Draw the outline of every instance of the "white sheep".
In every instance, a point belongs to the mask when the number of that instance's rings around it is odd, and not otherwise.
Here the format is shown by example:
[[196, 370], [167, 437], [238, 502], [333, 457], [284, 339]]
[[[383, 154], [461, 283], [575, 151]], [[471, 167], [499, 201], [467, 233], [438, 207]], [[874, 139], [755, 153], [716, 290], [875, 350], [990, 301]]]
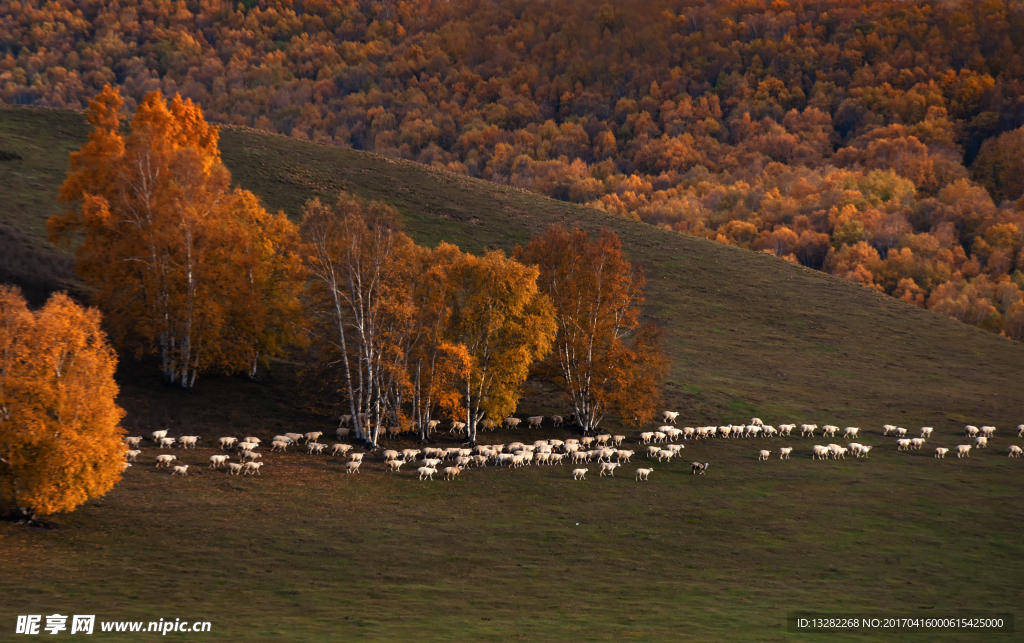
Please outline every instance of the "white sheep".
[[572, 473], [575, 480], [584, 480], [585, 476], [589, 469], [583, 468], [573, 469]]
[[307, 442], [307, 452], [319, 454], [323, 452], [327, 445], [324, 443], [311, 442]]
[[419, 478], [421, 481], [428, 477], [431, 481], [433, 475], [437, 470], [433, 467], [426, 466], [418, 468]]
[[443, 470], [444, 476], [444, 480], [452, 480], [460, 474], [462, 470], [462, 468], [458, 466], [452, 467], [447, 467]]
[[825, 446], [819, 445], [815, 445], [812, 450], [812, 459], [824, 459], [830, 455], [831, 453], [829, 448]]
[[210, 467], [215, 469], [221, 466], [226, 464], [230, 456], [224, 455], [213, 455], [209, 457]]
[[970, 425], [965, 426], [965, 434], [969, 437], [976, 437], [980, 433], [980, 429], [978, 427]]
[[930, 438], [933, 431], [933, 427], [922, 427], [920, 433], [920, 437], [925, 438]]
[[792, 431], [796, 428], [796, 424], [781, 424], [778, 428], [780, 436], [785, 437], [789, 437]]
[[200, 438], [199, 436], [182, 436], [179, 440], [180, 445], [184, 448], [188, 448], [193, 449], [195, 448]]
[[649, 474], [654, 470], [651, 468], [638, 468], [636, 471], [636, 480], [643, 481], [647, 481]]
[[843, 438], [846, 439], [853, 438], [857, 438], [859, 431], [859, 427], [846, 427], [843, 434]]
[[761, 460], [768, 460], [771, 454], [771, 450], [760, 450], [759, 453], [758, 459]]
[[896, 441], [898, 446], [898, 451], [905, 451], [910, 449], [911, 445], [911, 439], [899, 439]]
[[172, 461], [177, 459], [176, 455], [161, 454], [156, 457], [156, 467], [158, 468], [163, 467], [167, 469]]
[[971, 445], [958, 445], [956, 448], [956, 454], [958, 458], [969, 457], [969, 452], [972, 448]]
[[187, 471], [190, 465], [177, 465], [179, 466], [174, 466], [171, 476], [176, 475], [187, 476]]
[[245, 442], [254, 443], [258, 446], [260, 445], [262, 441], [260, 438], [253, 436], [246, 436], [243, 441]]
[[943, 459], [950, 449], [942, 447], [937, 447], [935, 450], [935, 458]]
[[543, 416], [532, 416], [527, 418], [528, 427], [533, 429], [540, 428], [542, 425], [544, 418]]
[[902, 427], [897, 427], [895, 431], [897, 436], [902, 438], [906, 436], [907, 434], [907, 429], [906, 429]]
[[338, 428], [336, 431], [336, 439], [340, 440], [348, 438], [352, 430], [348, 428]]
[[1013, 458], [1020, 458], [1024, 452], [1020, 446], [1014, 445], [1010, 445], [1008, 453], [1008, 457]]
[[751, 425], [759, 426], [763, 426], [763, 421], [759, 418], [755, 417], [754, 416], [749, 423]]
[[228, 467], [229, 469], [228, 473], [231, 475], [237, 475], [242, 471], [243, 465], [239, 463], [228, 463]]
[[503, 420], [503, 425], [505, 429], [514, 429], [518, 428], [519, 424], [521, 423], [521, 419], [513, 417], [508, 417]]
[[345, 455], [353, 448], [352, 445], [337, 443], [332, 445], [330, 453], [333, 455]]
[[896, 430], [896, 425], [887, 424], [883, 426], [883, 436], [888, 436]]
[[151, 437], [154, 442], [159, 442], [159, 440], [166, 437], [168, 432], [167, 430], [159, 430], [151, 433]]
[[289, 442], [279, 440], [275, 440], [271, 442], [271, 452], [284, 451], [288, 448]]
[[172, 447], [176, 440], [176, 438], [171, 437], [163, 437], [158, 440], [159, 448], [167, 448]]
[[975, 438], [975, 445], [979, 448], [987, 448], [988, 438], [983, 436]]
[[241, 459], [247, 461], [254, 461], [262, 458], [262, 454], [258, 452], [250, 450], [242, 452]]
[[363, 453], [350, 453], [349, 456], [350, 460], [354, 462], [362, 462], [363, 458], [365, 454]]
[[401, 453], [404, 459], [408, 461], [414, 461], [421, 452], [419, 449], [403, 449]]
[[925, 444], [926, 440], [923, 438], [912, 438], [910, 441], [913, 449], [918, 450]]
[[861, 445], [855, 452], [856, 457], [859, 458], [863, 457], [865, 458], [869, 455], [870, 450], [874, 448], [873, 446], [867, 446]]
[[390, 472], [398, 472], [402, 465], [406, 464], [406, 460], [401, 459], [386, 460], [386, 466]]
[[997, 427], [991, 426], [983, 426], [979, 428], [981, 433], [984, 437], [990, 437], [988, 438], [994, 437], [995, 432]]
[[351, 474], [355, 473], [358, 474], [361, 463], [361, 461], [350, 461], [346, 463], [346, 473]]
[[664, 411], [662, 415], [663, 423], [675, 425], [679, 414], [679, 412], [668, 411]]
[[630, 462], [631, 457], [636, 453], [630, 450], [617, 450], [616, 455], [617, 461], [621, 463], [626, 463]]
[[135, 462], [137, 457], [143, 451], [136, 449], [134, 450], [130, 450], [126, 451], [126, 455], [127, 461], [131, 462]]
[[618, 463], [602, 463], [600, 466], [600, 470], [599, 475], [603, 477], [606, 475], [614, 477], [614, 469], [621, 465]]
[[232, 447], [238, 442], [237, 438], [233, 437], [222, 437], [218, 439], [219, 448], [222, 450], [230, 449]]
[[137, 448], [143, 439], [141, 436], [134, 436], [130, 437], [125, 437], [123, 441], [125, 445], [133, 448]]
[[709, 463], [691, 462], [692, 473], [697, 474], [704, 475]]
[[670, 450], [665, 449], [663, 450], [659, 450], [657, 458], [660, 463], [664, 458], [670, 462], [671, 462], [671, 459], [676, 453]]
[[1022, 425], [1018, 425], [1017, 429], [1018, 431], [1018, 437], [1024, 437], [1024, 424], [1020, 424]]
[[789, 459], [793, 449], [792, 447], [785, 447], [779, 449], [780, 459]]
[[132, 464], [126, 461], [122, 463], [122, 471], [125, 471], [132, 466]]
[[657, 445], [652, 445], [647, 447], [647, 454], [649, 458], [657, 457], [658, 453], [662, 450]]
[[839, 427], [834, 425], [826, 425], [822, 427], [823, 432], [823, 436], [834, 437], [835, 434]]
[[285, 437], [289, 438], [294, 444], [305, 438], [303, 434], [291, 432], [292, 433], [284, 433]]
[[[249, 451], [254, 449], [258, 447], [258, 444], [254, 442], [243, 441], [236, 444], [236, 448], [241, 451]], [[290, 444], [290, 442], [287, 443]]]
[[801, 437], [805, 437], [807, 436], [814, 437], [814, 431], [818, 428], [816, 424], [801, 424]]
[[264, 463], [260, 462], [246, 462], [243, 466], [243, 474], [248, 475], [256, 474], [257, 475], [261, 475], [260, 470]]
[[316, 442], [323, 434], [323, 432], [317, 431], [309, 432], [303, 434], [307, 444], [311, 442]]
[[653, 440], [654, 436], [654, 432], [641, 432], [640, 435], [640, 440], [639, 444], [649, 444]]

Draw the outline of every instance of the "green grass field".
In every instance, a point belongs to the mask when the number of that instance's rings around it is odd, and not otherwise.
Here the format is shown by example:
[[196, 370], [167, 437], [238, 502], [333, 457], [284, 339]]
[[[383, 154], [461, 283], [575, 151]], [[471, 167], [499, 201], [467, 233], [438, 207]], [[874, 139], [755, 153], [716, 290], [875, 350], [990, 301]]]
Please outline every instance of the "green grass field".
[[[193, 396], [160, 386], [155, 369], [126, 361], [119, 374], [130, 435], [171, 424], [172, 434], [195, 433], [208, 438], [199, 450], [178, 454], [197, 474], [184, 480], [153, 469], [150, 444], [113, 493], [55, 521], [62, 527], [51, 532], [0, 522], [0, 639], [8, 639], [18, 614], [94, 613], [102, 620], [209, 619], [213, 634], [165, 636], [173, 640], [295, 641], [451, 639], [717, 641], [1024, 640], [1022, 634], [895, 632], [838, 635], [786, 633], [785, 617], [794, 611], [932, 615], [1017, 612], [1024, 568], [1020, 490], [1024, 462], [1005, 457], [1008, 444], [1024, 444], [1012, 428], [1024, 421], [1024, 346], [799, 266], [518, 191], [372, 155], [225, 127], [220, 146], [235, 180], [293, 216], [313, 195], [329, 200], [341, 189], [394, 204], [403, 212], [409, 233], [422, 244], [447, 240], [472, 251], [513, 247], [553, 223], [590, 229], [611, 226], [648, 275], [646, 315], [663, 326], [672, 368], [665, 387], [665, 408], [681, 410], [680, 424], [737, 423], [756, 415], [775, 425], [787, 421], [860, 426], [875, 449], [868, 460], [811, 462], [810, 447], [828, 439], [716, 440], [687, 444], [682, 461], [655, 466], [649, 484], [637, 483], [630, 465], [616, 476], [573, 483], [569, 466], [471, 470], [456, 482], [418, 482], [410, 471], [389, 476], [373, 458], [356, 477], [325, 456], [267, 454], [262, 477], [231, 477], [202, 468], [216, 436], [328, 429], [331, 423], [302, 409], [292, 364], [277, 362], [262, 384], [229, 377], [203, 378]], [[49, 252], [44, 230], [71, 151], [88, 133], [81, 115], [57, 110], [0, 109], [0, 149], [18, 152], [22, 161], [0, 161], [0, 222], [29, 233], [41, 252]], [[965, 460], [931, 458], [932, 447], [961, 444], [964, 423], [995, 424], [1000, 430], [990, 446]], [[879, 428], [886, 423], [937, 429], [925, 450], [901, 454]], [[532, 383], [518, 415], [550, 414], [562, 408], [551, 391]], [[795, 446], [793, 460], [757, 462], [758, 449]], [[555, 436], [546, 430], [494, 435], [494, 442]], [[690, 460], [711, 461], [706, 477], [690, 475]], [[131, 638], [128, 634], [95, 635], [98, 640]]]

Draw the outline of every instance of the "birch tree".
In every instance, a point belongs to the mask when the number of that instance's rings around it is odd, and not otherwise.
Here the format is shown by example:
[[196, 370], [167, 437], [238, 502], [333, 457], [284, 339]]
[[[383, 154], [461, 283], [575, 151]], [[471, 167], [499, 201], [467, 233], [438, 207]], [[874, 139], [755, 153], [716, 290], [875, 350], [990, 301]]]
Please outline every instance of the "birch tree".
[[26, 519], [72, 510], [89, 499], [104, 495], [121, 477], [124, 458], [120, 421], [125, 413], [114, 403], [119, 390], [113, 378], [118, 361], [100, 326], [100, 315], [96, 309], [83, 309], [61, 292], [53, 296], [40, 311], [30, 312], [18, 289], [0, 285], [0, 494], [19, 508]]
[[593, 433], [608, 413], [616, 414], [628, 422], [638, 424], [648, 421], [653, 416], [660, 397], [660, 385], [666, 371], [666, 362], [660, 347], [660, 333], [658, 327], [640, 322], [645, 280], [639, 268], [628, 261], [614, 232], [604, 229], [593, 243], [580, 229], [568, 232], [557, 225], [517, 250], [516, 258], [539, 269], [538, 285], [554, 304], [557, 333], [550, 357], [545, 364], [546, 370], [561, 387], [584, 433]]

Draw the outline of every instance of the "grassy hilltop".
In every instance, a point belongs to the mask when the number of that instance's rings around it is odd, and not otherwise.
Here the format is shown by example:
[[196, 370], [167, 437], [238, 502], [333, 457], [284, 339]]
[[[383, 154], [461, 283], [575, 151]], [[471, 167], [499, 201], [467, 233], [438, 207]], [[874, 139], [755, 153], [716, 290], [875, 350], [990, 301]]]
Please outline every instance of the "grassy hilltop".
[[[106, 497], [58, 520], [64, 529], [42, 533], [0, 523], [0, 628], [12, 627], [17, 613], [97, 613], [100, 618], [154, 620], [161, 617], [212, 620], [217, 640], [450, 639], [467, 636], [493, 640], [805, 640], [784, 631], [784, 617], [792, 610], [941, 614], [960, 609], [1013, 612], [1019, 592], [1021, 462], [1005, 458], [1013, 427], [1024, 421], [1024, 346], [800, 266], [534, 195], [374, 155], [224, 127], [220, 147], [235, 180], [261, 197], [268, 207], [296, 215], [307, 198], [331, 199], [340, 189], [393, 204], [404, 213], [407, 230], [419, 243], [453, 242], [470, 251], [512, 247], [552, 224], [617, 230], [630, 257], [643, 263], [648, 278], [646, 314], [663, 326], [672, 369], [665, 386], [665, 407], [681, 410], [681, 424], [742, 422], [754, 414], [775, 425], [786, 421], [859, 426], [875, 449], [868, 461], [811, 462], [811, 439], [713, 441], [687, 445], [682, 462], [657, 465], [648, 485], [634, 483], [628, 464], [617, 478], [573, 483], [566, 467], [468, 471], [460, 482], [417, 483], [409, 472], [387, 477], [375, 459], [360, 476], [344, 476], [338, 463], [304, 454], [269, 455], [263, 478], [235, 479], [205, 469], [185, 481], [154, 470], [150, 444], [122, 483]], [[178, 457], [201, 470], [216, 436], [326, 429], [327, 421], [298, 409], [292, 366], [281, 362], [262, 385], [231, 378], [206, 378], [191, 397], [160, 386], [155, 371], [126, 361], [120, 374], [128, 430], [135, 436], [163, 423], [205, 436], [205, 447]], [[22, 251], [53, 267], [48, 284], [70, 277], [45, 240], [45, 218], [59, 207], [54, 197], [67, 168], [67, 153], [86, 139], [83, 115], [68, 111], [4, 109], [0, 111], [0, 148], [20, 154], [22, 160], [0, 161], [0, 222]], [[883, 423], [937, 427], [929, 446], [956, 446], [967, 422], [995, 424], [999, 437], [968, 460], [933, 460], [930, 448], [906, 455], [878, 434]], [[532, 385], [519, 410], [523, 415], [561, 410], [551, 393]], [[756, 462], [758, 448], [796, 447], [793, 461]], [[545, 431], [498, 434], [493, 441], [551, 436]], [[706, 477], [690, 476], [690, 459], [712, 462]]]

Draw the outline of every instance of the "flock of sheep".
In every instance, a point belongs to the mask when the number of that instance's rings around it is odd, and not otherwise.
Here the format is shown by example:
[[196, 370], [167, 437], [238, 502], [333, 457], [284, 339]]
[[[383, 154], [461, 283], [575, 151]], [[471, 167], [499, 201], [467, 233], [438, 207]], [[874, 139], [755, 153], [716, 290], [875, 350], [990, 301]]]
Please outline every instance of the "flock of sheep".
[[[528, 466], [597, 463], [600, 477], [613, 476], [617, 468], [632, 461], [636, 450], [620, 448], [626, 440], [626, 435], [603, 434], [565, 439], [539, 439], [530, 444], [518, 442], [446, 448], [432, 447], [383, 450], [381, 454], [387, 472], [397, 473], [406, 465], [420, 465], [415, 469], [419, 480], [432, 480], [435, 474], [443, 475], [445, 480], [453, 480], [470, 467], [502, 466], [512, 469]], [[666, 424], [653, 431], [640, 432], [638, 445], [646, 447], [647, 458], [664, 462], [680, 456], [685, 447], [679, 440], [734, 439], [789, 437], [797, 430], [797, 424], [766, 425], [758, 417], [743, 425], [709, 426], [679, 428], [675, 426], [679, 412], [664, 411], [662, 419]], [[261, 475], [262, 453], [258, 450], [264, 440], [252, 435], [240, 440], [234, 437], [220, 437], [216, 444], [222, 452], [208, 457], [209, 469], [222, 469], [232, 475]], [[303, 434], [289, 432], [270, 439], [271, 452], [283, 452], [303, 444], [307, 453], [347, 457], [345, 468], [348, 474], [358, 474], [366, 453], [357, 453], [352, 444], [338, 443], [329, 446], [318, 441], [324, 433], [316, 431]], [[845, 447], [838, 444], [814, 445], [811, 451], [812, 460], [843, 459], [848, 454], [865, 459], [873, 447], [850, 441]], [[933, 427], [921, 427], [919, 437], [907, 438], [907, 429], [893, 425], [884, 425], [882, 436], [896, 436], [897, 451], [920, 450], [932, 435]], [[968, 457], [972, 448], [986, 448], [997, 430], [991, 426], [966, 426], [965, 433], [974, 443], [955, 446], [957, 458]], [[161, 450], [175, 448], [194, 449], [200, 440], [199, 436], [168, 437], [166, 429], [151, 433], [151, 441]], [[171, 469], [171, 475], [188, 476], [189, 464], [176, 464], [178, 455], [162, 453], [155, 457], [156, 468]], [[142, 436], [124, 438], [126, 447], [124, 469], [130, 467], [141, 453]], [[814, 423], [799, 426], [801, 437], [815, 437], [819, 427]], [[636, 468], [635, 480], [646, 481], [654, 470], [650, 467]], [[838, 426], [825, 425], [820, 428], [822, 437], [833, 437], [841, 431]], [[703, 475], [710, 463], [691, 462], [691, 473]], [[841, 432], [844, 438], [859, 438], [859, 427], [847, 427]], [[580, 467], [572, 469], [573, 480], [584, 480], [589, 468]], [[545, 420], [541, 415], [527, 418], [528, 427], [540, 428]], [[1017, 458], [1024, 456], [1021, 446], [1011, 445], [1008, 457]], [[336, 437], [343, 440], [350, 435], [343, 418]], [[506, 418], [502, 426], [515, 429], [520, 423], [519, 418]], [[789, 459], [794, 447], [780, 447], [779, 459]], [[944, 458], [950, 448], [935, 447], [935, 458]], [[760, 449], [757, 460], [769, 460], [772, 450]], [[556, 427], [564, 425], [564, 417], [554, 416], [551, 421]], [[1017, 427], [1018, 437], [1024, 437], [1023, 424]], [[461, 429], [456, 421], [451, 428], [453, 432]]]

